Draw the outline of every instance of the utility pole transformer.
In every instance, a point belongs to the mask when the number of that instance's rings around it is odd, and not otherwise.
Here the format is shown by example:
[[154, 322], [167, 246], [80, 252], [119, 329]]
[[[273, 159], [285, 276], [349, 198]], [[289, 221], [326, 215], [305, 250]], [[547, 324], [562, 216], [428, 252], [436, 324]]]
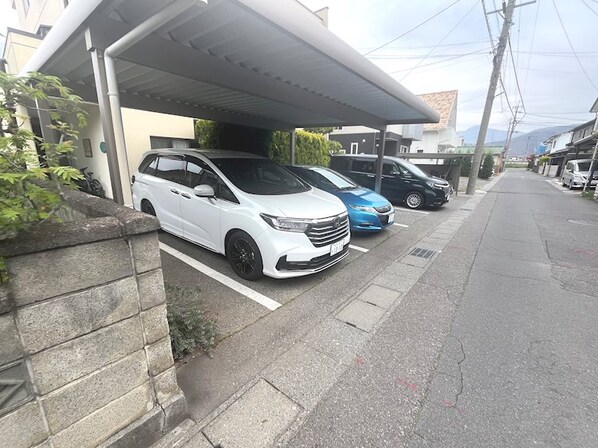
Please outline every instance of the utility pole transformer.
[[508, 0], [508, 4], [503, 3], [504, 20], [501, 33], [493, 60], [493, 67], [484, 110], [480, 127], [467, 186], [466, 193], [470, 195], [474, 193], [477, 179], [482, 158], [485, 141], [497, 85], [499, 78], [504, 54], [508, 41], [510, 28], [512, 23], [513, 12], [515, 8], [515, 0]]

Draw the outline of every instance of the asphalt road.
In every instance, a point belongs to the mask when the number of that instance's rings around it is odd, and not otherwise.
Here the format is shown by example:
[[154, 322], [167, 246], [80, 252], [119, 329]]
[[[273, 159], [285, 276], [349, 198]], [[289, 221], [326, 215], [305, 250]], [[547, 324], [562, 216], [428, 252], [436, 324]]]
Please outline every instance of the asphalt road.
[[539, 175], [512, 169], [486, 196], [429, 269], [370, 340], [350, 367], [308, 416], [286, 447], [598, 447], [598, 203], [565, 193]]

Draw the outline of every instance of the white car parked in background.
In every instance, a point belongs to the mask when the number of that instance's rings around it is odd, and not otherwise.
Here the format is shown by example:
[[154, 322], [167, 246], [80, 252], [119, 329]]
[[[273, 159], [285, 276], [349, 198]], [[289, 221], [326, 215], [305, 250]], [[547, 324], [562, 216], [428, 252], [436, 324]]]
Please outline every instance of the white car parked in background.
[[[563, 172], [562, 181], [562, 186], [567, 186], [571, 189], [577, 187], [583, 187], [585, 184], [590, 173], [589, 172], [591, 161], [591, 159], [583, 159], [579, 160], [568, 161]], [[591, 187], [595, 187], [598, 183], [598, 167], [595, 167], [594, 176], [590, 184]]]
[[227, 256], [232, 269], [241, 277], [250, 280], [258, 279], [263, 274], [276, 278], [296, 277], [320, 271], [340, 261], [347, 255], [350, 237], [348, 217], [344, 204], [334, 196], [309, 186], [283, 167], [268, 159], [247, 153], [217, 150], [187, 150], [166, 149], [147, 152], [133, 178], [133, 204], [136, 209], [157, 216], [164, 230], [204, 247]]

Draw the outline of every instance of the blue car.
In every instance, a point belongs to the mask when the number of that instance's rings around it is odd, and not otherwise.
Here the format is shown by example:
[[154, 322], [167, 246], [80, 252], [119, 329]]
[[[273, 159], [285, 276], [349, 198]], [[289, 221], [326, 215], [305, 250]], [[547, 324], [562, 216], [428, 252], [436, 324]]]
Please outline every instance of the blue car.
[[364, 232], [372, 232], [379, 231], [393, 224], [395, 212], [393, 206], [386, 198], [371, 190], [361, 186], [339, 173], [328, 168], [316, 166], [287, 166], [287, 168], [307, 183], [312, 186], [330, 193], [341, 199], [347, 208], [349, 217], [351, 231]]

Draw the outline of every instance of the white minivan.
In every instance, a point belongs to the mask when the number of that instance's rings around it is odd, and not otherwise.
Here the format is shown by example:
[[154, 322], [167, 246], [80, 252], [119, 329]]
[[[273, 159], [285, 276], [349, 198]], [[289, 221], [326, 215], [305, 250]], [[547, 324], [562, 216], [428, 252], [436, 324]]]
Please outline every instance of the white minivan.
[[[563, 172], [562, 179], [562, 185], [567, 186], [571, 189], [578, 187], [582, 187], [586, 184], [589, 173], [591, 163], [591, 159], [583, 159], [579, 160], [572, 160], [567, 163]], [[590, 187], [596, 187], [598, 184], [598, 170], [595, 170], [593, 178], [590, 183]]]
[[247, 280], [256, 280], [264, 274], [276, 278], [296, 277], [320, 271], [333, 265], [347, 256], [350, 237], [348, 217], [344, 204], [333, 195], [311, 187], [285, 168], [268, 159], [248, 153], [219, 150], [193, 150], [165, 149], [146, 152], [132, 180], [133, 204], [135, 209], [157, 216], [164, 230], [225, 256], [236, 274]]

